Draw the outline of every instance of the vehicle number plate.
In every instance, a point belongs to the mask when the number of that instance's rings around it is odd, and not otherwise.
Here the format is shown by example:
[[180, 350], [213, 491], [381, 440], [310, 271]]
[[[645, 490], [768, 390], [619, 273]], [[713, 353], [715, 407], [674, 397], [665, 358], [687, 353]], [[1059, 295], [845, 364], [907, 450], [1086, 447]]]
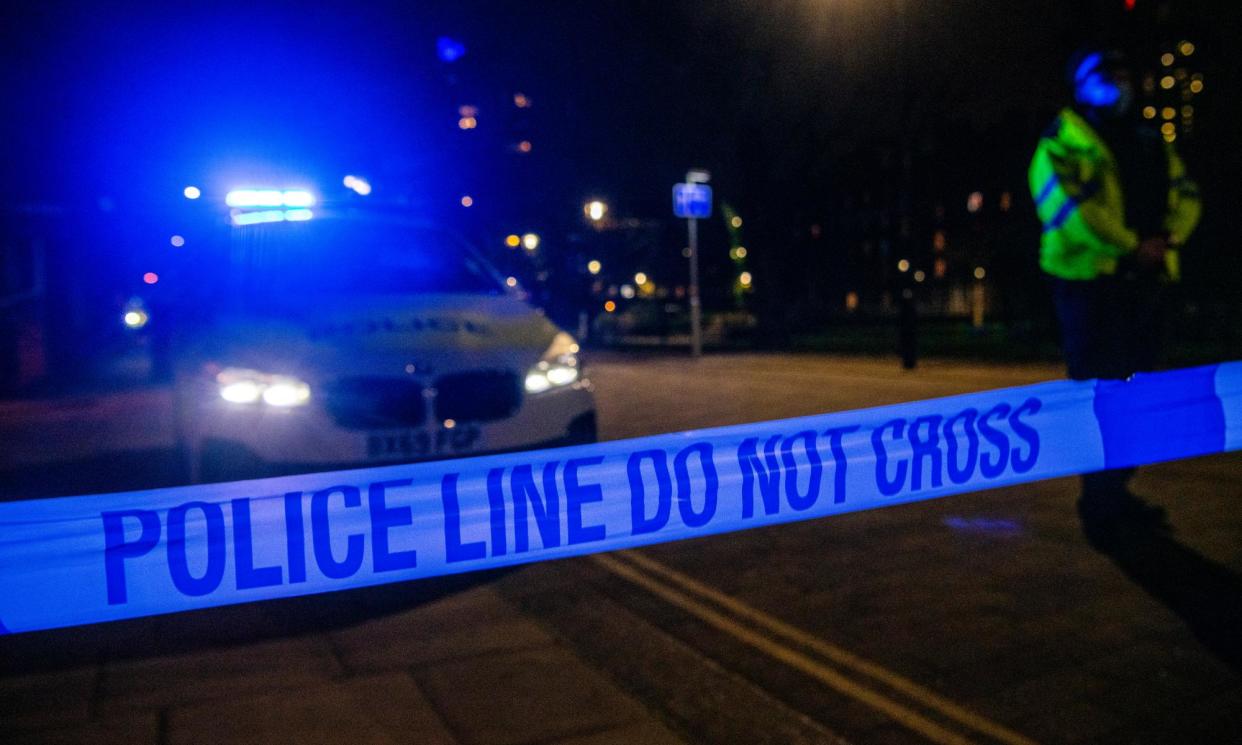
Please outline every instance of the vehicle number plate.
[[366, 440], [367, 458], [374, 459], [419, 458], [466, 453], [478, 448], [481, 433], [476, 425], [462, 424], [451, 429], [441, 428], [435, 431], [417, 430], [379, 432], [368, 434]]

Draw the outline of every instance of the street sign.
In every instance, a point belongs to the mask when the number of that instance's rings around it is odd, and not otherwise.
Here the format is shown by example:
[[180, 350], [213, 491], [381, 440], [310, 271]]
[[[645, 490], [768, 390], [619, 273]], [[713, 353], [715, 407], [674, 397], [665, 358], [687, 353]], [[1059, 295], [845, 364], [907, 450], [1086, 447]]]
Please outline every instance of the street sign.
[[707, 218], [711, 216], [712, 198], [712, 190], [710, 186], [697, 183], [683, 183], [673, 185], [673, 209], [675, 217], [692, 219]]

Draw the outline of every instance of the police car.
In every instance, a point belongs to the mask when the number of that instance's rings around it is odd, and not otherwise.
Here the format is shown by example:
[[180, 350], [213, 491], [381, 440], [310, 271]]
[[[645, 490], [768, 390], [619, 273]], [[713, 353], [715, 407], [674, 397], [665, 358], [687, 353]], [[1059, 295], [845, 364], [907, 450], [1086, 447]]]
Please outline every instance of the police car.
[[423, 222], [356, 209], [330, 210], [316, 207], [312, 196], [290, 191], [250, 190], [230, 193], [231, 224], [221, 278], [192, 302], [200, 312], [178, 350], [175, 387], [177, 425], [193, 481], [207, 481], [378, 463], [407, 462], [595, 441], [596, 421], [593, 387], [583, 371], [578, 343], [527, 302], [513, 280], [504, 278], [454, 233]]

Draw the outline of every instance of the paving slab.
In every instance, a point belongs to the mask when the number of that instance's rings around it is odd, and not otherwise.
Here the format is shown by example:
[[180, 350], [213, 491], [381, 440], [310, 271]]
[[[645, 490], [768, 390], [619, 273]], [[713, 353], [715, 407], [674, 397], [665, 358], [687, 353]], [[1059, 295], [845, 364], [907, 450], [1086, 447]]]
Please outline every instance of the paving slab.
[[68, 725], [63, 724], [26, 732], [5, 734], [1, 739], [8, 745], [109, 745], [122, 742], [126, 745], [157, 745], [160, 741], [160, 718], [157, 712], [144, 712], [109, 716]]
[[415, 672], [415, 677], [456, 736], [467, 745], [522, 745], [602, 732], [644, 719], [646, 715], [639, 705], [564, 648], [555, 647], [504, 654], [496, 654], [424, 668]]
[[340, 675], [340, 666], [321, 637], [300, 637], [291, 639], [232, 645], [188, 654], [109, 662], [104, 665], [97, 704], [101, 711], [172, 706], [214, 699], [231, 699], [248, 693], [278, 690], [301, 689], [325, 683]]
[[168, 717], [168, 745], [223, 745], [274, 742], [296, 742], [300, 745], [309, 745], [418, 743], [422, 745], [456, 745], [454, 740], [426, 698], [407, 674], [390, 673], [380, 675], [356, 677], [321, 686], [241, 697], [235, 700], [217, 701], [173, 708]]
[[525, 617], [501, 599], [492, 588], [484, 586], [472, 589], [413, 609], [370, 621], [331, 634], [332, 642], [344, 665], [351, 671], [379, 670], [403, 668], [492, 653], [550, 646], [555, 641], [542, 627]]

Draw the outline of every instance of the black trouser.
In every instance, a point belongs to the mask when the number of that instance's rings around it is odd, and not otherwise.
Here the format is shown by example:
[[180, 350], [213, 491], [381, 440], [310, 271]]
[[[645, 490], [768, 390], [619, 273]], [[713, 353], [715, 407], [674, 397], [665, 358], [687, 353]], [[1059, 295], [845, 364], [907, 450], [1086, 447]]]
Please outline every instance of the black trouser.
[[[1096, 378], [1125, 379], [1135, 373], [1153, 371], [1158, 364], [1163, 347], [1165, 286], [1156, 278], [1130, 273], [1084, 281], [1054, 279], [1053, 287], [1056, 309], [1062, 331], [1062, 342], [1070, 379], [1081, 380]], [[1129, 495], [1126, 486], [1134, 468], [1098, 472], [1084, 475], [1081, 508], [1084, 514], [1106, 519], [1115, 517]]]

